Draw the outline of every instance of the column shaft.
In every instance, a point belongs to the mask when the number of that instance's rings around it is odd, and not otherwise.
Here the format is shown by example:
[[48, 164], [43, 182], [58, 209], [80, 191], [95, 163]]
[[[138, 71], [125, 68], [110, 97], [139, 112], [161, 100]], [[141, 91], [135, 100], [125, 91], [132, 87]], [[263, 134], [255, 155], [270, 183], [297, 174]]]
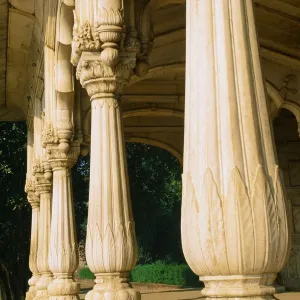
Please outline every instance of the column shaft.
[[39, 221], [39, 197], [36, 196], [31, 182], [26, 188], [28, 196], [28, 199], [31, 205], [32, 209], [31, 232], [30, 249], [29, 264], [29, 268], [32, 273], [32, 277], [29, 280], [29, 289], [26, 295], [26, 300], [32, 300], [36, 295], [37, 289], [36, 285], [39, 279], [40, 279], [40, 275], [39, 271], [37, 267], [37, 257], [38, 243]]
[[96, 284], [93, 290], [87, 295], [87, 299], [97, 299], [101, 296], [105, 299], [139, 299], [139, 295], [136, 291], [132, 289], [128, 281], [129, 273], [134, 267], [137, 260], [137, 250], [134, 225], [132, 215], [129, 191], [124, 143], [123, 132], [118, 101], [114, 97], [114, 95], [104, 95], [92, 100], [92, 124], [91, 147], [90, 188], [86, 251], [87, 262], [90, 268], [96, 277]]
[[281, 270], [287, 258], [289, 247], [289, 234], [286, 213], [284, 192], [275, 156], [261, 73], [255, 29], [252, 2], [247, 0], [192, 0], [187, 2], [187, 41], [186, 74], [185, 136], [182, 217], [182, 238], [185, 257], [194, 271], [206, 285], [203, 294], [210, 297], [228, 298], [271, 299], [275, 290], [272, 286], [277, 273]]
[[49, 180], [44, 177], [44, 173], [39, 174], [35, 174], [38, 180], [37, 190], [38, 188], [40, 195], [40, 208], [39, 233], [38, 252], [37, 263], [38, 269], [41, 275], [40, 279], [37, 283], [37, 292], [35, 300], [48, 300], [49, 298], [47, 289], [49, 285], [53, 279], [51, 271], [49, 265], [49, 254], [50, 238], [51, 216], [51, 204], [52, 200], [51, 189], [51, 184]]
[[[54, 158], [53, 160], [49, 160], [53, 170], [53, 193], [51, 229], [49, 261], [50, 269], [54, 276], [54, 280], [48, 287], [48, 292], [50, 296], [50, 300], [66, 299], [71, 300], [79, 299], [80, 286], [74, 279], [74, 272], [76, 271], [78, 264], [78, 254], [76, 233], [75, 228], [74, 211], [72, 190], [70, 168], [70, 161], [57, 159]], [[60, 150], [49, 150], [56, 152], [56, 157]], [[64, 156], [64, 154], [60, 154], [60, 156]]]

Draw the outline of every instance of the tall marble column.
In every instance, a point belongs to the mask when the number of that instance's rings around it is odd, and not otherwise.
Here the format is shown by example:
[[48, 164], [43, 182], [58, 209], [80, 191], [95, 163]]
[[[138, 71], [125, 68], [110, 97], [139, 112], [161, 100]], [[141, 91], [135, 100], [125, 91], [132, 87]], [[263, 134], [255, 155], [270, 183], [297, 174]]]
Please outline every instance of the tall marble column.
[[51, 272], [53, 273], [54, 279], [48, 287], [49, 300], [61, 300], [59, 299], [72, 300], [79, 299], [80, 286], [74, 279], [74, 273], [78, 266], [78, 253], [77, 240], [75, 226], [73, 198], [72, 189], [71, 168], [76, 161], [79, 153], [79, 145], [72, 145], [67, 148], [64, 143], [62, 148], [54, 144], [47, 144], [48, 159], [53, 171], [52, 209], [49, 258], [49, 264]]
[[37, 266], [41, 277], [36, 285], [37, 289], [37, 293], [34, 300], [48, 300], [49, 297], [47, 289], [53, 278], [50, 268], [48, 260], [49, 255], [50, 237], [51, 216], [52, 192], [52, 186], [51, 182], [52, 178], [52, 171], [48, 162], [44, 161], [44, 166], [40, 165], [37, 166], [38, 168], [35, 173], [36, 183], [36, 191], [39, 195], [40, 199], [40, 208], [39, 231], [38, 245], [37, 260]]
[[272, 286], [277, 273], [282, 269], [287, 259], [290, 246], [284, 189], [275, 155], [261, 71], [253, 12], [253, 1], [245, 0], [189, 0], [187, 4], [187, 31], [185, 125], [182, 218], [182, 240], [185, 257], [189, 265], [205, 284], [202, 294], [213, 299], [273, 299], [274, 287]]
[[[97, 54], [91, 54], [83, 53], [82, 58], [82, 63], [79, 67], [81, 81], [91, 97], [92, 124], [91, 135], [90, 188], [86, 248], [86, 258], [89, 267], [96, 277], [94, 289], [86, 295], [86, 299], [103, 299], [107, 300], [132, 299], [140, 299], [140, 294], [133, 289], [129, 283], [129, 273], [135, 266], [137, 259], [137, 249], [134, 223], [131, 208], [126, 161], [122, 121], [120, 113], [120, 108], [117, 96], [117, 90], [121, 81], [116, 80], [114, 75], [119, 76], [119, 74], [105, 64]], [[120, 68], [128, 68], [133, 61], [128, 59], [118, 63]], [[103, 77], [103, 70], [107, 73], [108, 77]], [[91, 80], [93, 75], [97, 76]]]
[[36, 285], [39, 279], [40, 279], [40, 275], [39, 271], [37, 267], [37, 258], [38, 242], [39, 222], [40, 200], [38, 196], [36, 195], [35, 190], [34, 181], [27, 180], [25, 188], [27, 195], [28, 200], [32, 208], [31, 232], [30, 243], [29, 269], [32, 272], [32, 276], [29, 280], [29, 289], [26, 295], [26, 300], [33, 300], [36, 295], [37, 289]]
[[[123, 87], [129, 80], [136, 63], [136, 56], [139, 44], [135, 36], [130, 34], [125, 37], [125, 26], [124, 15], [129, 7], [123, 6], [122, 0], [92, 0], [88, 9], [84, 0], [76, 0], [76, 6], [75, 21], [71, 60], [77, 67], [77, 77], [91, 98], [91, 141], [90, 186], [86, 249], [86, 258], [89, 267], [96, 277], [95, 285], [92, 291], [87, 294], [86, 299], [91, 300], [101, 299], [106, 300], [133, 300], [140, 299], [140, 294], [132, 288], [129, 282], [129, 273], [135, 266], [137, 259], [137, 249], [134, 223], [132, 214], [127, 171], [123, 130], [119, 99]], [[134, 32], [133, 23], [130, 32]], [[131, 2], [131, 9], [135, 2]]]

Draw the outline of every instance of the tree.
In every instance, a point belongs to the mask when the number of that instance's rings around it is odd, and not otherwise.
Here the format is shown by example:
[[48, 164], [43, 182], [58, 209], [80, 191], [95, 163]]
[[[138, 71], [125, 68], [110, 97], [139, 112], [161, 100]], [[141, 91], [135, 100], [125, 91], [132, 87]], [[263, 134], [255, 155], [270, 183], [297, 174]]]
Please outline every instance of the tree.
[[164, 260], [178, 262], [184, 262], [181, 244], [180, 229], [181, 199], [181, 166], [177, 159], [170, 153], [163, 149], [144, 144], [130, 143], [126, 145], [130, 187], [132, 203], [140, 256], [139, 261], [141, 263], [152, 262], [156, 260]]
[[31, 211], [30, 206], [27, 201], [24, 190], [26, 173], [26, 127], [25, 123], [18, 123], [0, 122], [0, 194], [1, 196], [0, 205], [0, 293], [1, 299], [9, 300], [14, 299], [18, 300], [23, 299], [27, 288], [27, 281], [29, 276], [28, 263], [29, 252]]

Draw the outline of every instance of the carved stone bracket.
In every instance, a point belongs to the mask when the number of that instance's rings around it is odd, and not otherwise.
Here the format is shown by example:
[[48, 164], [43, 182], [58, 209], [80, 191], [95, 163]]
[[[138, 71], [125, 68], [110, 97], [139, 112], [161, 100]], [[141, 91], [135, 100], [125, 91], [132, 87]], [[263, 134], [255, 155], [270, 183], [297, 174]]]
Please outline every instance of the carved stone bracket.
[[58, 143], [59, 140], [57, 134], [56, 130], [54, 129], [52, 124], [50, 123], [46, 123], [43, 131], [42, 136], [43, 147], [45, 148], [47, 144], [53, 144]]
[[100, 51], [101, 47], [101, 44], [99, 36], [95, 31], [94, 26], [93, 26], [87, 21], [85, 21], [81, 26], [80, 24], [76, 12], [74, 12], [74, 20], [73, 35], [72, 50], [71, 63], [75, 65], [77, 65], [79, 61], [82, 52], [87, 51]]
[[28, 201], [33, 209], [39, 207], [39, 198], [37, 194], [36, 193], [36, 186], [34, 181], [32, 180], [26, 180], [25, 189], [26, 194], [27, 192], [27, 197]]

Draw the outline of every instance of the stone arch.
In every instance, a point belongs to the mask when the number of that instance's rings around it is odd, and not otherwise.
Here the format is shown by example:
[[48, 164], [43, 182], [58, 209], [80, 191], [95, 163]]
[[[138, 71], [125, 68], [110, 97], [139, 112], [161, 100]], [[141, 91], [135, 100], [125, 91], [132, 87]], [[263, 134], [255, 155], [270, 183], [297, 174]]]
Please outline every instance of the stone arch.
[[175, 148], [170, 145], [166, 143], [145, 137], [129, 137], [124, 139], [127, 142], [142, 143], [147, 144], [161, 148], [169, 152], [175, 156], [178, 160], [180, 163], [182, 167], [183, 165], [183, 158], [182, 154], [178, 152]]
[[271, 114], [272, 118], [276, 117], [282, 108], [283, 109], [289, 110], [295, 117], [298, 123], [300, 123], [300, 105], [292, 101], [287, 100], [282, 97], [277, 89], [268, 81], [266, 81], [266, 91], [272, 101], [273, 107], [271, 106]]

